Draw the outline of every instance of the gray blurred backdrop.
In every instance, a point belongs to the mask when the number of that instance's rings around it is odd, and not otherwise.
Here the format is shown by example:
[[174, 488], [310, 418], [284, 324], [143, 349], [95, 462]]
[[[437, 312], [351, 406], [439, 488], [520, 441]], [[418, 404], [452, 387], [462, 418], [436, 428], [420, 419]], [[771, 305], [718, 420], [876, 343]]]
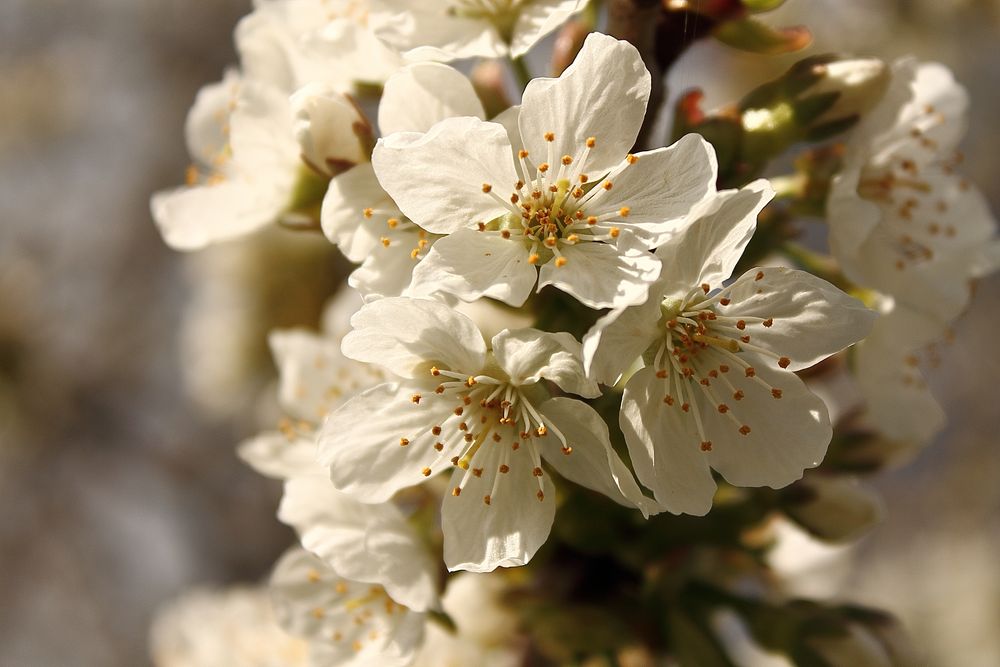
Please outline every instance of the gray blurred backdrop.
[[[81, 666], [130, 667], [147, 663], [146, 630], [155, 607], [192, 584], [257, 580], [292, 537], [273, 520], [279, 488], [241, 466], [233, 446], [271, 417], [266, 391], [272, 372], [262, 336], [269, 325], [312, 324], [318, 315], [317, 284], [330, 288], [347, 270], [324, 243], [302, 238], [258, 238], [188, 257], [164, 247], [147, 211], [151, 191], [181, 182], [187, 161], [182, 132], [184, 116], [199, 86], [215, 79], [235, 60], [231, 30], [250, 0], [5, 0], [0, 7], [0, 600], [0, 665], [16, 667]], [[1000, 362], [995, 346], [1000, 279], [985, 280], [932, 375], [933, 389], [951, 417], [947, 431], [911, 465], [876, 479], [888, 505], [887, 521], [851, 555], [851, 567], [832, 587], [836, 595], [886, 607], [903, 616], [931, 665], [998, 665], [1000, 660], [1000, 472], [996, 386]], [[1000, 212], [1000, 93], [1000, 2], [996, 0], [790, 0], [770, 22], [807, 24], [816, 29], [816, 49], [894, 57], [908, 52], [948, 64], [971, 91], [973, 106], [964, 168]], [[790, 60], [739, 55], [709, 43], [694, 47], [671, 75], [671, 92], [709, 82], [708, 105], [721, 104], [786, 67]]]

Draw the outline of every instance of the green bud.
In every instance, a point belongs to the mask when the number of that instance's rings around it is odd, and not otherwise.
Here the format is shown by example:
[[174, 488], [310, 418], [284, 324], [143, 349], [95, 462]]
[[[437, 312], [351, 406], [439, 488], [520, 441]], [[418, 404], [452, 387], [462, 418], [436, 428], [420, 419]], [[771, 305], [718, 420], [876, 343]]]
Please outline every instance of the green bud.
[[783, 490], [779, 495], [779, 506], [794, 522], [819, 539], [830, 542], [849, 542], [861, 536], [879, 521], [882, 515], [882, 505], [879, 498], [859, 485], [852, 479], [844, 477], [833, 477], [820, 474], [810, 474], [799, 482]]

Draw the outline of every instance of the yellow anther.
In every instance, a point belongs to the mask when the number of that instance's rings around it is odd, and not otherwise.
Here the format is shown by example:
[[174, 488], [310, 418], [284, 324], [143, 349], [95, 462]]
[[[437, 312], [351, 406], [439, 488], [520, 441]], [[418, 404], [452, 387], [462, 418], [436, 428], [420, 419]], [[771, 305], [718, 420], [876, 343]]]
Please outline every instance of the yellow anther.
[[431, 366], [430, 371], [431, 375], [436, 377], [440, 375], [440, 370], [435, 366]]
[[194, 165], [189, 165], [185, 171], [185, 182], [188, 186], [192, 186], [198, 183], [199, 177], [199, 173], [198, 168]]
[[571, 234], [565, 238], [566, 242], [573, 244], [579, 242], [579, 236], [575, 234]]
[[454, 487], [451, 492], [453, 496], [457, 497], [461, 495], [461, 493], [462, 489], [458, 487]]
[[619, 216], [624, 218], [629, 216], [631, 211], [630, 207], [626, 206], [624, 206], [619, 209]]
[[419, 403], [421, 399], [421, 394], [417, 393], [411, 396], [411, 402], [416, 403], [414, 404], [419, 404]]
[[564, 155], [561, 159], [562, 164], [567, 166], [571, 164], [573, 162], [573, 158], [569, 155]]
[[418, 259], [420, 253], [420, 249], [419, 248], [415, 248], [411, 250], [410, 255], [411, 259], [415, 260]]
[[544, 243], [547, 247], [551, 248], [556, 246], [558, 239], [554, 236], [549, 236], [545, 238]]
[[565, 455], [569, 455], [571, 454], [573, 450], [572, 446], [568, 445], [564, 445], [561, 449], [562, 453]]
[[586, 221], [588, 225], [593, 225], [597, 224], [598, 220], [599, 219], [595, 216], [591, 215], [592, 216], [588, 216]]
[[596, 144], [596, 138], [594, 137], [588, 137], [586, 140], [586, 147], [589, 148], [594, 148]]
[[400, 446], [404, 446], [404, 447], [410, 444], [410, 443], [409, 439], [405, 438], [400, 438], [399, 441]]
[[533, 253], [529, 255], [528, 260], [527, 260], [529, 264], [534, 265], [538, 262], [540, 258], [538, 254], [534, 253]]
[[602, 186], [606, 191], [610, 191], [613, 187], [613, 183], [610, 181], [605, 181], [602, 185]]
[[422, 472], [423, 476], [428, 477], [430, 476], [432, 471], [429, 467], [422, 468]]
[[525, 159], [529, 156], [529, 152], [525, 149], [521, 149], [518, 153], [520, 159]]
[[578, 179], [581, 184], [586, 183], [588, 182], [589, 178], [588, 174], [582, 173], [581, 173], [578, 178]]
[[547, 434], [547, 427], [544, 425], [540, 425], [536, 430], [537, 435], [540, 436], [546, 436]]
[[609, 231], [609, 235], [613, 238], [618, 238], [620, 234], [620, 229], [617, 227], [611, 227]]
[[363, 209], [363, 214], [366, 219], [370, 219], [373, 215], [374, 211], [371, 207]]
[[540, 502], [543, 501], [545, 496], [543, 491], [539, 490], [536, 494], [536, 496]]
[[558, 267], [562, 267], [566, 265], [568, 261], [566, 257], [562, 256], [559, 257], [555, 259], [555, 266]]
[[542, 164], [538, 165], [537, 169], [540, 173], [544, 173], [548, 171], [549, 167], [549, 163], [540, 163]]
[[555, 137], [554, 133], [550, 132], [546, 132], [544, 135], [544, 139], [548, 142], [550, 142], [554, 141]]
[[636, 163], [639, 159], [639, 157], [633, 154], [629, 154], [626, 158], [627, 162], [631, 165]]
[[487, 494], [487, 495], [484, 496], [483, 500], [486, 505], [490, 505], [491, 503], [491, 496]]
[[477, 384], [476, 380], [473, 376], [469, 376], [466, 381], [465, 384], [470, 387], [471, 387]]
[[482, 186], [482, 192], [485, 193], [489, 193], [493, 190], [491, 184], [487, 183], [483, 183]]
[[394, 229], [398, 226], [400, 221], [396, 218], [390, 218], [387, 220], [387, 224], [390, 229]]
[[385, 247], [389, 247], [391, 242], [389, 238], [387, 237], [381, 237], [380, 241], [383, 246]]

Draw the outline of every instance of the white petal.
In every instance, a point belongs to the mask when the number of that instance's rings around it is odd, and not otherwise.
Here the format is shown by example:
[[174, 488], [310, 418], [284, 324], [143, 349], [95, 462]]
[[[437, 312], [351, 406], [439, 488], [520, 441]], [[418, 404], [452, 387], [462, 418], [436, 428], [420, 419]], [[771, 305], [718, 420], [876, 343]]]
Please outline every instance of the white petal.
[[[424, 611], [438, 606], [435, 566], [418, 537], [399, 510], [392, 503], [364, 504], [336, 491], [325, 474], [311, 474], [292, 478], [286, 483], [278, 515], [279, 520], [295, 528], [299, 535], [302, 546], [320, 558], [337, 573], [346, 579], [383, 586], [392, 599], [416, 611]], [[315, 462], [312, 469], [322, 471]]]
[[351, 320], [354, 330], [343, 339], [342, 350], [350, 358], [380, 365], [402, 377], [429, 377], [428, 371], [433, 364], [458, 372], [475, 374], [482, 369], [486, 351], [485, 341], [472, 321], [440, 302], [399, 297], [383, 299], [365, 305]]
[[260, 474], [271, 478], [284, 479], [299, 475], [314, 473], [321, 468], [316, 460], [317, 448], [313, 439], [275, 431], [261, 433], [241, 443], [237, 451], [238, 457]]
[[565, 437], [568, 445], [572, 448], [569, 454], [565, 454], [559, 442], [555, 442], [550, 433], [543, 454], [545, 460], [562, 476], [576, 483], [604, 494], [619, 504], [629, 507], [636, 507], [647, 517], [660, 511], [656, 503], [643, 495], [631, 472], [611, 446], [607, 425], [595, 410], [583, 402], [568, 398], [556, 397], [539, 406], [539, 412], [553, 424]]
[[381, 298], [401, 296], [412, 281], [413, 272], [422, 258], [413, 256], [413, 250], [424, 251], [418, 244], [423, 240], [431, 243], [436, 239], [410, 224], [406, 229], [398, 229], [385, 235], [381, 241], [376, 245], [360, 267], [350, 274], [348, 284], [359, 291], [366, 302]]
[[890, 313], [879, 320], [871, 336], [857, 346], [854, 363], [858, 385], [867, 403], [866, 420], [891, 440], [912, 443], [921, 446], [928, 443], [943, 429], [946, 419], [944, 412], [931, 393], [911, 351], [900, 345], [891, 320], [895, 319], [895, 313]]
[[[555, 492], [547, 474], [535, 478], [527, 443], [509, 454], [509, 473], [498, 473], [502, 448], [511, 447], [507, 442], [485, 444], [472, 463], [482, 467], [485, 473], [480, 477], [471, 476], [460, 495], [447, 495], [443, 502], [441, 519], [444, 536], [444, 559], [449, 570], [466, 570], [476, 572], [492, 571], [497, 567], [514, 567], [526, 564], [547, 539], [553, 521], [555, 509]], [[451, 487], [457, 487], [467, 472], [458, 467], [453, 474]], [[499, 476], [500, 480], [494, 493], [494, 479]], [[544, 499], [538, 500], [539, 482]], [[490, 495], [490, 503], [483, 502], [486, 495]]]
[[[400, 133], [380, 139], [374, 151], [372, 161], [379, 181], [406, 216], [427, 231], [445, 234], [487, 222], [511, 211], [503, 199], [518, 180], [506, 131], [500, 124], [486, 122], [472, 117], [448, 118], [435, 125], [426, 134]], [[501, 201], [484, 192], [484, 185], [489, 185], [499, 193]]]
[[615, 384], [621, 376], [659, 337], [662, 333], [658, 326], [661, 314], [659, 298], [652, 297], [640, 306], [615, 309], [600, 318], [587, 333], [583, 341], [583, 353], [587, 375], [596, 381], [610, 386]]
[[567, 261], [563, 266], [556, 266], [555, 261], [549, 261], [541, 268], [538, 289], [550, 284], [573, 296], [582, 303], [592, 308], [622, 307], [645, 302], [650, 286], [660, 274], [661, 266], [660, 261], [626, 231], [622, 231], [616, 246], [598, 242], [582, 242], [575, 245], [563, 245], [560, 250]]
[[[743, 392], [743, 398], [737, 401], [727, 394], [729, 388], [720, 381], [713, 381], [711, 389], [715, 398], [729, 407], [729, 413], [723, 415], [704, 393], [696, 395], [708, 440], [714, 444], [707, 456], [710, 465], [734, 485], [743, 486], [780, 488], [802, 477], [804, 469], [817, 466], [822, 460], [832, 436], [832, 431], [826, 406], [794, 373], [773, 368], [763, 360], [744, 355], [755, 369], [757, 378], [782, 391], [781, 398], [776, 400], [768, 388], [735, 369], [725, 375], [735, 389]], [[741, 434], [739, 428], [743, 425], [751, 427], [748, 435]], [[672, 409], [676, 414], [682, 412], [675, 405]]]
[[241, 80], [239, 71], [227, 70], [222, 81], [206, 85], [199, 90], [194, 103], [187, 115], [185, 125], [185, 137], [188, 150], [193, 161], [201, 165], [210, 166], [224, 153], [228, 144], [228, 119], [237, 98]]
[[[245, 80], [240, 88], [237, 105], [230, 118], [230, 138], [233, 165], [245, 179], [261, 187], [269, 186], [276, 189], [287, 189], [301, 164], [300, 147], [293, 132], [294, 120], [288, 95], [280, 89], [254, 81]], [[286, 183], [279, 186], [271, 182], [283, 178]]]
[[774, 318], [770, 327], [748, 321], [744, 334], [750, 334], [750, 343], [790, 359], [789, 371], [806, 368], [864, 338], [870, 332], [877, 315], [856, 299], [847, 295], [829, 283], [807, 272], [778, 267], [749, 270], [722, 292], [733, 302], [718, 308], [720, 313], [732, 318]]
[[[353, 262], [363, 262], [378, 245], [380, 237], [388, 231], [387, 221], [392, 218], [402, 218], [402, 214], [382, 188], [377, 179], [370, 163], [365, 162], [354, 167], [332, 179], [322, 204], [321, 221], [324, 233], [331, 242], [338, 246], [345, 256]], [[366, 209], [372, 209], [370, 217], [365, 216]]]
[[[454, 405], [446, 401], [421, 400], [418, 404], [410, 400], [414, 394], [433, 395], [433, 387], [425, 383], [399, 384], [384, 384], [362, 393], [329, 415], [319, 433], [319, 463], [330, 468], [331, 478], [336, 489], [369, 503], [385, 502], [398, 490], [421, 483], [429, 477], [422, 470], [430, 468], [432, 474], [449, 467], [451, 457], [462, 452], [461, 439], [447, 444], [456, 450], [447, 449], [440, 455], [432, 449], [431, 428], [442, 423], [452, 414]], [[404, 447], [403, 439], [409, 442]]]
[[502, 57], [508, 50], [496, 30], [485, 20], [448, 15], [449, 3], [431, 0], [415, 4], [409, 0], [371, 0], [372, 24], [377, 35], [388, 44], [401, 51], [406, 51], [406, 58], [413, 60], [448, 60], [475, 57]]
[[755, 231], [758, 214], [773, 197], [774, 193], [767, 181], [760, 179], [741, 189], [720, 192], [703, 204], [704, 208], [692, 219], [692, 223], [657, 248], [656, 254], [664, 264], [662, 286], [663, 294], [685, 296], [693, 287], [704, 284], [719, 288], [730, 276]]
[[599, 396], [601, 392], [596, 382], [587, 379], [583, 369], [580, 343], [567, 332], [551, 333], [527, 328], [502, 331], [492, 339], [492, 349], [498, 363], [508, 375], [515, 386], [534, 383], [544, 378], [553, 382], [565, 391], [589, 398]]
[[341, 353], [339, 341], [333, 338], [321, 337], [305, 330], [276, 330], [269, 334], [268, 341], [279, 372], [279, 384], [278, 397], [280, 405], [290, 416], [317, 423], [344, 400], [385, 380], [385, 375], [378, 367], [362, 364], [346, 357]]
[[408, 294], [415, 296], [428, 296], [441, 292], [454, 295], [463, 300], [470, 301], [485, 297], [494, 298], [515, 307], [523, 305], [537, 279], [537, 270], [528, 261], [530, 253], [524, 243], [516, 239], [506, 240], [495, 234], [462, 229], [437, 241], [426, 256], [413, 271], [413, 281]]
[[704, 515], [710, 510], [716, 489], [705, 453], [700, 450], [700, 439], [693, 420], [678, 407], [664, 404], [663, 399], [670, 391], [667, 380], [657, 378], [653, 368], [647, 366], [629, 378], [624, 390], [620, 422], [637, 477], [647, 487], [653, 491], [656, 499], [667, 511], [676, 514]]
[[231, 239], [254, 231], [274, 222], [284, 208], [284, 198], [268, 197], [269, 192], [259, 192], [248, 183], [241, 181], [231, 181], [212, 185], [179, 188], [154, 194], [151, 200], [152, 215], [166, 243], [177, 250], [195, 250], [212, 243]]
[[[627, 42], [597, 33], [590, 33], [574, 62], [559, 78], [536, 78], [527, 85], [523, 96], [519, 124], [523, 141], [536, 165], [549, 160], [549, 150], [557, 161], [564, 155], [578, 156], [590, 136], [596, 138], [596, 145], [590, 152], [585, 165], [586, 171], [596, 177], [618, 164], [634, 144], [644, 117], [650, 89], [650, 77], [637, 50]], [[555, 141], [549, 142], [544, 138], [547, 133], [555, 133]]]
[[516, 58], [525, 54], [542, 38], [562, 25], [570, 16], [583, 8], [586, 3], [581, 0], [535, 0], [528, 3], [523, 3], [519, 8], [517, 20], [514, 26], [511, 42], [511, 56]]
[[387, 135], [397, 132], [427, 132], [436, 123], [447, 118], [461, 116], [484, 118], [485, 113], [469, 79], [460, 72], [449, 66], [437, 63], [417, 63], [406, 67], [387, 80], [379, 105], [378, 121], [381, 134]]
[[[650, 248], [655, 248], [690, 223], [692, 209], [715, 190], [717, 164], [714, 148], [697, 134], [688, 134], [669, 147], [637, 154], [638, 161], [626, 167], [618, 174], [609, 178], [613, 185], [612, 189], [595, 197], [585, 206], [587, 214], [603, 218], [613, 217], [598, 227], [611, 225], [630, 230]], [[628, 217], [619, 217], [619, 211], [624, 207], [629, 209]]]
[[281, 626], [291, 634], [309, 639], [318, 650], [312, 656], [321, 655], [328, 665], [401, 667], [411, 661], [423, 638], [425, 615], [397, 605], [389, 605], [389, 600], [380, 589], [373, 590], [370, 584], [346, 580], [306, 551], [296, 548], [290, 550], [279, 560], [272, 575], [271, 582], [275, 612]]

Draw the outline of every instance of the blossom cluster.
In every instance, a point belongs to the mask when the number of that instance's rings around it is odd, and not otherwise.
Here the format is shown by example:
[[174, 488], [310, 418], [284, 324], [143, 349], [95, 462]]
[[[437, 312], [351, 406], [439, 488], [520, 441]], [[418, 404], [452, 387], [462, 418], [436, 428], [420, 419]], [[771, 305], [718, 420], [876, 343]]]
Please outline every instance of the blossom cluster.
[[[829, 190], [828, 238], [843, 281], [749, 251], [763, 212], [777, 200], [773, 184], [761, 177], [724, 187], [715, 147], [698, 133], [685, 134], [669, 146], [635, 150], [650, 102], [651, 77], [638, 50], [630, 42], [592, 31], [558, 77], [526, 80], [519, 103], [487, 111], [482, 90], [452, 60], [520, 57], [587, 4], [574, 0], [428, 2], [260, 0], [235, 31], [241, 66], [200, 91], [185, 128], [192, 161], [185, 186], [154, 195], [151, 211], [168, 245], [189, 251], [273, 226], [320, 231], [355, 266], [345, 289], [332, 300], [321, 332], [275, 330], [269, 340], [279, 371], [280, 426], [241, 445], [240, 456], [258, 471], [285, 484], [278, 518], [296, 530], [300, 542], [277, 563], [270, 585], [277, 622], [296, 638], [285, 656], [247, 664], [446, 664], [446, 653], [462, 663], [512, 664], [517, 647], [485, 638], [440, 597], [438, 567], [480, 573], [527, 565], [545, 544], [573, 485], [597, 492], [643, 520], [661, 513], [707, 515], [722, 486], [783, 489], [821, 463], [835, 433], [829, 406], [799, 374], [832, 356], [850, 359], [873, 426], [894, 440], [926, 440], [940, 421], [928, 396], [909, 359], [939, 337], [969, 304], [968, 282], [995, 269], [1000, 258], [991, 215], [976, 189], [954, 172], [967, 98], [943, 67], [906, 60], [878, 69], [890, 82], [848, 111], [858, 114]], [[441, 614], [452, 617], [458, 630], [439, 642]], [[847, 87], [833, 67], [823, 86]], [[244, 623], [251, 634], [260, 614]]]

